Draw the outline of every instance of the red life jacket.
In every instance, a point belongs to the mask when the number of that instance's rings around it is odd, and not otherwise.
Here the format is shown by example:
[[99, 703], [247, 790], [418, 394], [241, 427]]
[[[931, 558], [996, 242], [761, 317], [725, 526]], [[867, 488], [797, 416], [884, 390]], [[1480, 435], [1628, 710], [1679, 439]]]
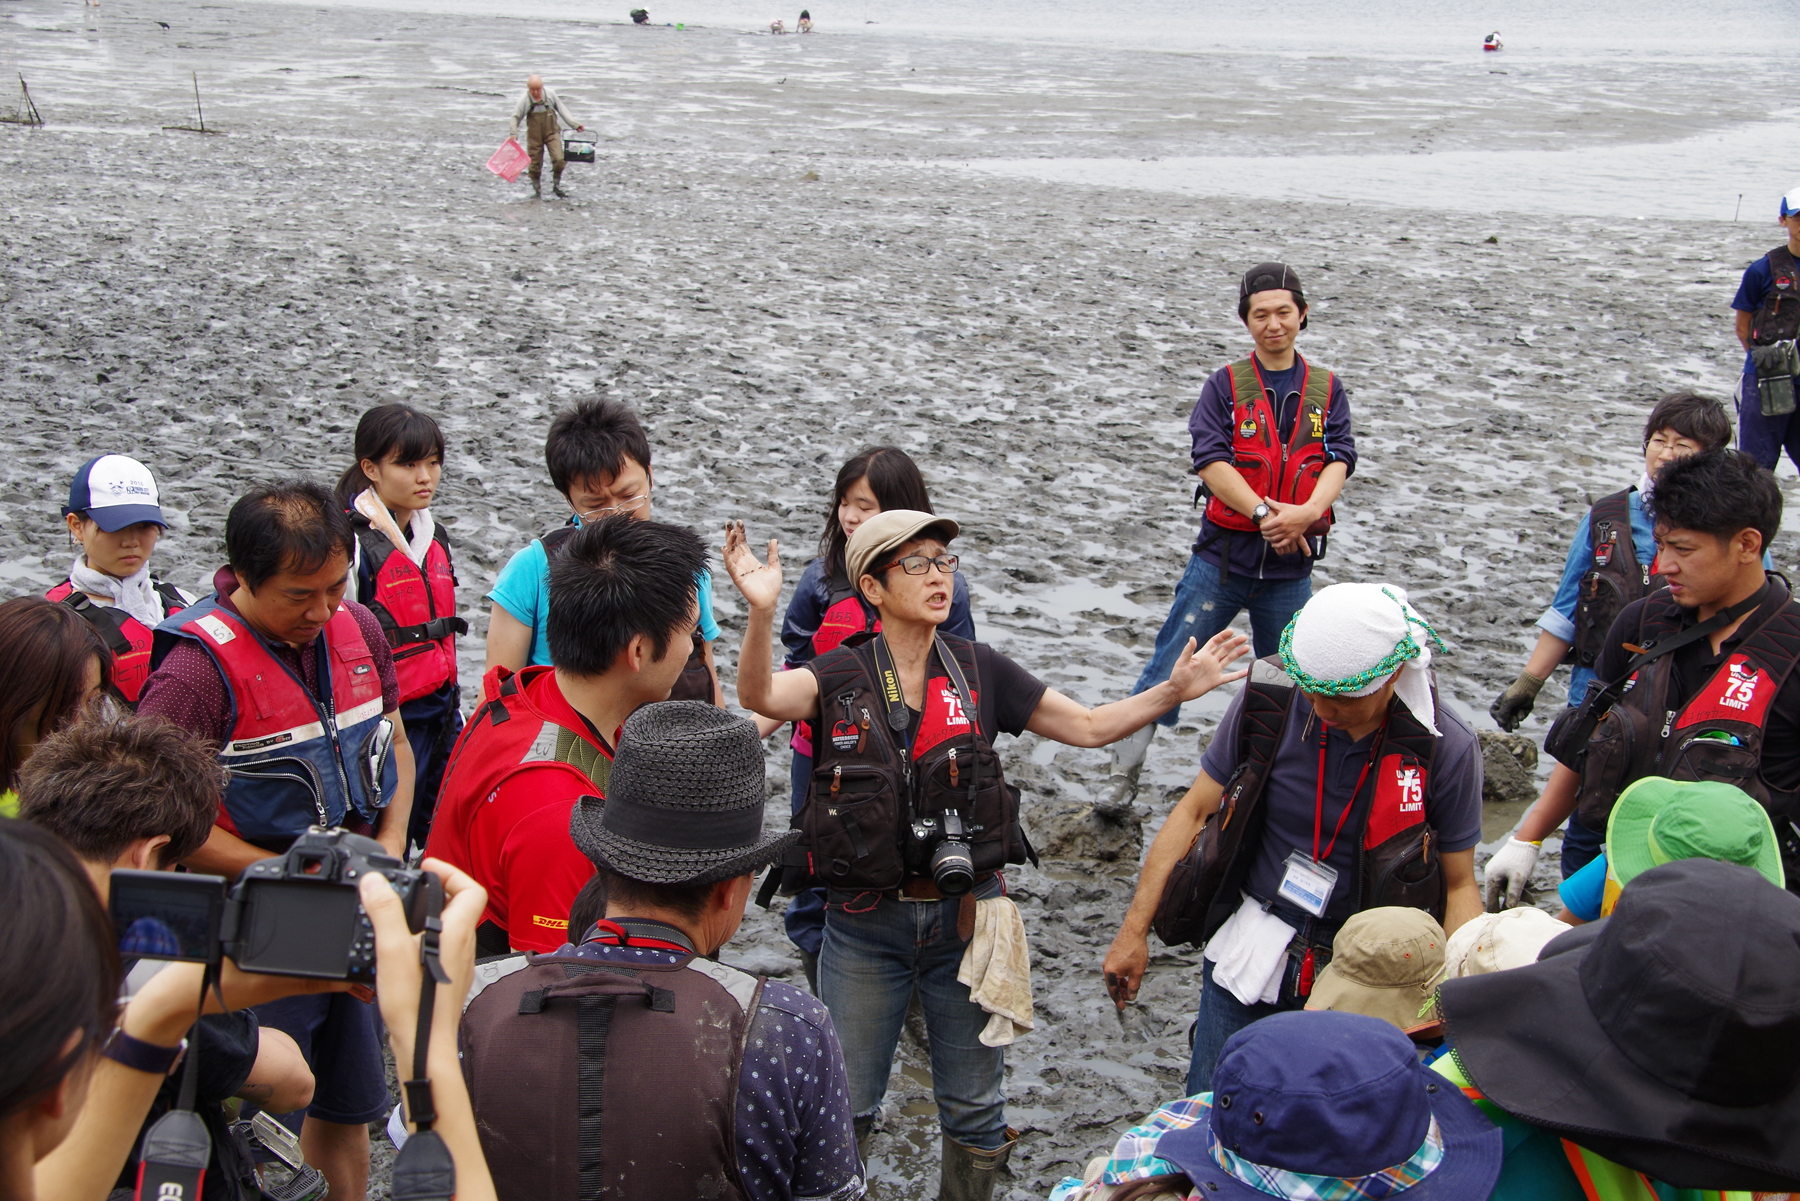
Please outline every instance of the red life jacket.
[[402, 704], [430, 694], [456, 678], [455, 636], [467, 633], [467, 622], [455, 614], [455, 577], [444, 526], [437, 525], [422, 567], [359, 514], [353, 514], [362, 555], [374, 584], [372, 594], [361, 601], [375, 613], [392, 648]]
[[[75, 589], [71, 581], [66, 580], [45, 593], [46, 599], [68, 605], [93, 626], [113, 655], [113, 683], [127, 704], [135, 705], [151, 669], [152, 631], [121, 608], [97, 604], [84, 593]], [[187, 604], [174, 587], [154, 579], [153, 586], [161, 598], [164, 618], [180, 610]]]
[[[1281, 398], [1270, 398], [1254, 355], [1231, 365], [1229, 369], [1232, 389], [1233, 466], [1259, 498], [1267, 496], [1285, 504], [1302, 504], [1311, 498], [1319, 476], [1330, 459], [1325, 452], [1325, 431], [1335, 377], [1327, 370], [1316, 371], [1299, 355], [1295, 357], [1301, 368], [1300, 406], [1287, 444], [1280, 443], [1278, 420]], [[1208, 521], [1224, 529], [1249, 532], [1259, 528], [1249, 517], [1236, 511], [1215, 495], [1209, 497], [1205, 513]], [[1334, 517], [1329, 509], [1307, 532], [1310, 537], [1327, 533]]]
[[466, 867], [471, 864], [466, 828], [476, 810], [512, 775], [526, 768], [559, 763], [582, 794], [604, 797], [610, 775], [611, 751], [593, 741], [588, 733], [563, 726], [534, 707], [525, 686], [555, 670], [552, 665], [538, 665], [512, 673], [502, 666], [490, 670], [484, 678], [482, 701], [468, 721], [453, 748], [443, 778], [426, 854]]
[[[872, 617], [857, 593], [843, 576], [834, 574], [827, 579], [828, 602], [817, 629], [810, 640], [814, 659], [833, 651], [848, 638], [863, 633], [880, 633], [881, 625], [878, 617]], [[809, 721], [795, 722], [795, 736], [807, 749], [812, 746], [813, 728]]]
[[351, 810], [372, 823], [392, 796], [398, 777], [391, 750], [392, 726], [385, 722], [381, 679], [373, 654], [355, 618], [340, 606], [313, 643], [299, 652], [321, 656], [320, 684], [328, 686], [330, 701], [323, 705], [242, 618], [210, 597], [159, 626], [153, 657], [158, 663], [179, 637], [195, 640], [209, 653], [224, 679], [231, 703], [231, 736], [218, 755], [230, 774], [219, 825], [258, 845], [283, 847], [312, 825], [338, 826]]

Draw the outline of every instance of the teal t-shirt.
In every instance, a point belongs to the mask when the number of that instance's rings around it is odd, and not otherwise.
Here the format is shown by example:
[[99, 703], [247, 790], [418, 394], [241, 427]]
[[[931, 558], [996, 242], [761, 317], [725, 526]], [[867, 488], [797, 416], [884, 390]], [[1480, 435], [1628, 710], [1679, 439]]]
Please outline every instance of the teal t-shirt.
[[[534, 539], [507, 562], [487, 596], [521, 623], [532, 627], [533, 633], [528, 666], [551, 664], [547, 636], [547, 621], [549, 605], [549, 579], [547, 555], [541, 539]], [[713, 613], [711, 572], [704, 570], [696, 577], [700, 633], [708, 643], [716, 640], [722, 635]]]

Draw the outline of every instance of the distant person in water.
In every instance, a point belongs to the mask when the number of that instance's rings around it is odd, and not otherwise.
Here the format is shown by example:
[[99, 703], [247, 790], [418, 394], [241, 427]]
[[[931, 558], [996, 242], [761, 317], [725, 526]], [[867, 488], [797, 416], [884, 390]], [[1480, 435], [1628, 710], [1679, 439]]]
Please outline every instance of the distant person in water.
[[630, 16], [634, 24], [645, 25], [649, 24], [649, 16], [646, 9], [639, 8], [630, 11]]
[[1496, 30], [1485, 36], [1483, 44], [1484, 49], [1496, 51], [1501, 49], [1503, 44], [1501, 40], [1499, 31]]
[[786, 31], [784, 22], [780, 18], [773, 20], [770, 24], [770, 33], [778, 35], [785, 34]]
[[798, 20], [797, 26], [798, 32], [804, 34], [812, 32], [812, 21], [809, 10], [802, 10]]
[[509, 137], [516, 139], [520, 122], [526, 123], [528, 142], [527, 147], [530, 158], [529, 175], [535, 197], [541, 199], [541, 171], [545, 148], [549, 149], [553, 170], [553, 193], [558, 197], [566, 196], [559, 185], [565, 166], [561, 127], [566, 124], [582, 132], [586, 128], [571, 116], [553, 90], [546, 87], [538, 75], [532, 74], [527, 81], [527, 90], [516, 105]]

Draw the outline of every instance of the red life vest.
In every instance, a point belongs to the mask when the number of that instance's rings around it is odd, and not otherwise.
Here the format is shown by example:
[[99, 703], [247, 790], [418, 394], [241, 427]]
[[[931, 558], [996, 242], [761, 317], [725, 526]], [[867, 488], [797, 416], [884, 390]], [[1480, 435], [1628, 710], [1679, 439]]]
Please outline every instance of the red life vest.
[[[1327, 370], [1314, 371], [1305, 359], [1295, 356], [1301, 368], [1300, 406], [1287, 444], [1280, 443], [1278, 420], [1281, 398], [1271, 399], [1255, 356], [1233, 363], [1229, 368], [1232, 390], [1233, 466], [1259, 498], [1267, 496], [1285, 504], [1302, 504], [1311, 498], [1319, 476], [1331, 459], [1325, 452], [1325, 431], [1335, 377]], [[1208, 497], [1206, 520], [1224, 529], [1249, 532], [1258, 528], [1254, 522], [1213, 495]], [[1329, 509], [1307, 532], [1310, 537], [1327, 533], [1334, 518]]]
[[398, 776], [391, 751], [392, 725], [385, 722], [381, 677], [373, 653], [354, 617], [341, 605], [312, 644], [299, 652], [321, 656], [320, 684], [329, 688], [330, 703], [322, 704], [242, 618], [211, 598], [188, 608], [159, 628], [154, 657], [159, 662], [179, 637], [195, 640], [207, 651], [222, 675], [231, 703], [231, 736], [218, 755], [230, 774], [219, 825], [255, 844], [281, 847], [313, 825], [337, 827], [351, 810], [372, 823], [394, 794]]
[[582, 794], [604, 797], [610, 776], [611, 752], [584, 731], [578, 731], [556, 722], [533, 706], [526, 686], [556, 669], [550, 665], [538, 665], [513, 673], [498, 666], [484, 676], [482, 701], [467, 723], [453, 748], [440, 788], [436, 813], [426, 854], [466, 867], [474, 861], [468, 850], [467, 827], [473, 815], [510, 776], [525, 768], [559, 764]]
[[375, 587], [362, 602], [375, 613], [392, 648], [402, 704], [430, 694], [457, 678], [455, 636], [467, 633], [467, 621], [456, 615], [455, 578], [444, 528], [437, 525], [422, 567], [359, 514], [353, 514], [362, 555]]
[[[810, 642], [815, 659], [837, 649], [847, 638], [864, 633], [880, 633], [881, 625], [878, 617], [872, 617], [857, 593], [843, 576], [834, 574], [827, 579], [828, 603]], [[810, 753], [813, 736], [812, 723], [803, 720], [795, 723], [795, 739]]]
[[[135, 705], [151, 670], [152, 631], [121, 608], [98, 604], [67, 580], [45, 593], [46, 599], [68, 605], [93, 626], [113, 654], [113, 684], [128, 704]], [[159, 581], [152, 582], [161, 599], [164, 617], [181, 610], [187, 603], [173, 587]]]

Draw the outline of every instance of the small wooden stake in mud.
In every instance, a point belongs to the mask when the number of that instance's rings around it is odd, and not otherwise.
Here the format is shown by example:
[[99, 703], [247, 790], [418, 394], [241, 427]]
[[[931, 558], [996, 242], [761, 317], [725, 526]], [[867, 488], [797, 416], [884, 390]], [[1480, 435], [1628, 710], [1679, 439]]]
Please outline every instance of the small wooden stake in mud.
[[28, 86], [20, 74], [22, 98], [17, 107], [0, 114], [0, 123], [20, 124], [32, 127], [43, 127], [45, 123], [29, 93]]
[[223, 131], [205, 128], [204, 117], [197, 82], [197, 73], [194, 73], [193, 79], [196, 104], [197, 124], [193, 125], [164, 125], [161, 129], [193, 132], [203, 134], [222, 135]]

